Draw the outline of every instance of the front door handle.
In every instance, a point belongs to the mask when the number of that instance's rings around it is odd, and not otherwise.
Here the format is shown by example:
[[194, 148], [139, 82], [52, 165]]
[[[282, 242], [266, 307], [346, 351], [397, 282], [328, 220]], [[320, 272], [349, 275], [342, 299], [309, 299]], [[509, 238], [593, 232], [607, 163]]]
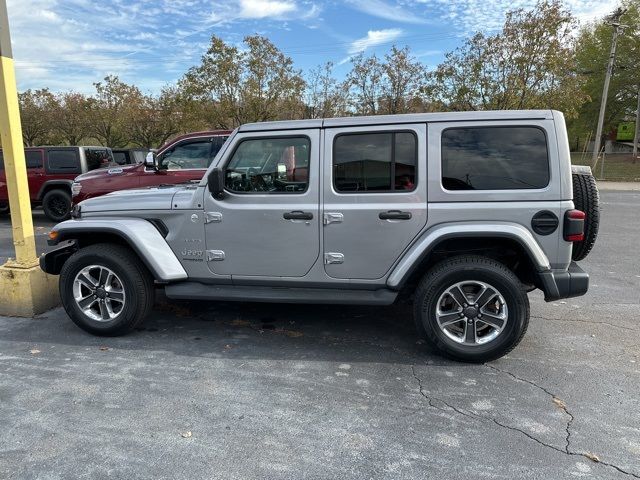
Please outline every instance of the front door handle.
[[283, 214], [283, 218], [287, 220], [312, 220], [313, 218], [313, 213], [309, 212], [297, 211], [290, 211], [292, 212], [287, 212]]
[[379, 219], [384, 220], [408, 220], [412, 218], [411, 212], [406, 212], [398, 210], [390, 210], [388, 211], [379, 213]]

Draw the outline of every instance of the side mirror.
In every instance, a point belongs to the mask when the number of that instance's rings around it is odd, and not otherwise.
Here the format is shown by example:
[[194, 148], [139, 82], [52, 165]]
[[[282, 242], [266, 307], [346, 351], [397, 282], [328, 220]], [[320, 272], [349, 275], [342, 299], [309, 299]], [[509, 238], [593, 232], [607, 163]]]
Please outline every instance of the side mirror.
[[145, 166], [152, 167], [156, 168], [156, 159], [155, 152], [153, 151], [149, 151], [146, 156], [145, 159]]
[[209, 190], [214, 198], [220, 200], [224, 198], [225, 176], [224, 172], [222, 169], [215, 167], [210, 173], [207, 178], [208, 182], [208, 186]]

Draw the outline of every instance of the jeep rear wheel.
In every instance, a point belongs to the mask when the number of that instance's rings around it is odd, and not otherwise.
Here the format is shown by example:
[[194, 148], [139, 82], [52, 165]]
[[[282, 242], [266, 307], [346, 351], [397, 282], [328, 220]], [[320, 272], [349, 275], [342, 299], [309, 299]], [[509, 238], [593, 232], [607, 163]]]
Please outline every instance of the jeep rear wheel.
[[74, 323], [86, 331], [95, 335], [112, 336], [122, 335], [138, 326], [148, 314], [153, 304], [154, 294], [153, 282], [145, 267], [135, 255], [126, 247], [110, 244], [96, 244], [79, 250], [66, 261], [60, 274], [59, 286], [62, 303], [67, 313]]
[[460, 256], [448, 259], [435, 266], [421, 281], [415, 293], [414, 316], [418, 330], [428, 343], [444, 355], [458, 360], [470, 362], [484, 362], [496, 359], [508, 353], [519, 343], [526, 331], [529, 319], [529, 304], [527, 295], [516, 275], [497, 261], [482, 256]]
[[66, 191], [59, 189], [48, 191], [43, 197], [42, 204], [45, 215], [51, 220], [55, 222], [59, 222], [65, 220], [69, 217], [71, 209], [71, 195]]

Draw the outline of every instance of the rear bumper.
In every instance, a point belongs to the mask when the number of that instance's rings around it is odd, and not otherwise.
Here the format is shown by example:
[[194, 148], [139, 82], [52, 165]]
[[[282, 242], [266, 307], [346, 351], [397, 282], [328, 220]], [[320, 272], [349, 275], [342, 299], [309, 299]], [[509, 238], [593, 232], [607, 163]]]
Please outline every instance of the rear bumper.
[[588, 291], [589, 283], [589, 275], [583, 270], [575, 262], [571, 262], [567, 270], [560, 272], [546, 271], [540, 273], [541, 284], [541, 289], [545, 295], [545, 301], [550, 302], [558, 299], [575, 297], [584, 295]]

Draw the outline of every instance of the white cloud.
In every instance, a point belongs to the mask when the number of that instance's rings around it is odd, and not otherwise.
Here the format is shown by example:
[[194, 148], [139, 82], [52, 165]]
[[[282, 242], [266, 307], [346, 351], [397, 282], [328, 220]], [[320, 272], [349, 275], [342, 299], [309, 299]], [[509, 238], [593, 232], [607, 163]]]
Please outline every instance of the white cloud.
[[408, 9], [398, 5], [390, 5], [380, 0], [348, 0], [348, 4], [354, 8], [367, 14], [372, 16], [402, 23], [422, 24], [427, 23], [426, 19], [411, 13]]
[[249, 19], [260, 19], [270, 17], [280, 18], [297, 10], [297, 7], [295, 3], [288, 1], [264, 0], [240, 0], [240, 8], [239, 17]]
[[368, 31], [366, 36], [352, 42], [349, 48], [348, 53], [352, 55], [366, 50], [371, 47], [391, 42], [401, 36], [403, 32], [401, 29], [393, 28], [395, 29], [372, 30]]
[[[478, 31], [492, 32], [500, 29], [504, 23], [506, 11], [522, 8], [529, 9], [535, 7], [537, 0], [403, 0], [405, 7], [420, 10], [426, 18], [437, 19], [440, 23], [444, 22], [453, 24], [460, 35], [468, 35]], [[567, 6], [581, 22], [588, 22], [608, 14], [616, 8], [619, 0], [564, 0]]]

